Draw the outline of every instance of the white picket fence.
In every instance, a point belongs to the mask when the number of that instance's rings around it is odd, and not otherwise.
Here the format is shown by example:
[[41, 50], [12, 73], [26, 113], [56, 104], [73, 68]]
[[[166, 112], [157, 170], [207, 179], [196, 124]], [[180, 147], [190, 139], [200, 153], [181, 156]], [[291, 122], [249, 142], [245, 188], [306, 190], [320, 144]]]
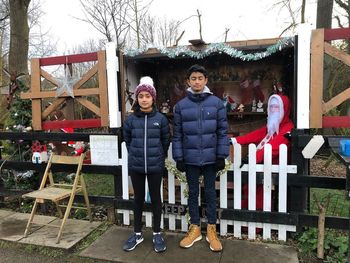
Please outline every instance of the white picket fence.
[[[248, 202], [248, 210], [252, 211], [256, 210], [256, 172], [263, 173], [263, 186], [264, 190], [263, 199], [263, 211], [271, 212], [271, 204], [273, 184], [272, 179], [272, 172], [278, 177], [279, 182], [278, 187], [278, 212], [283, 213], [287, 213], [287, 174], [297, 174], [297, 169], [296, 165], [287, 165], [287, 149], [286, 145], [280, 145], [280, 160], [278, 165], [272, 164], [272, 150], [271, 145], [267, 144], [264, 148], [264, 164], [256, 164], [256, 145], [250, 144], [248, 150], [249, 163], [240, 168], [241, 162], [241, 145], [237, 144], [234, 147], [234, 159], [231, 167], [229, 170], [233, 171], [233, 207], [228, 207], [228, 184], [227, 173], [220, 175], [220, 208], [226, 208], [241, 209], [242, 177], [242, 171], [248, 171], [248, 187], [249, 191]], [[248, 227], [248, 239], [256, 239], [256, 228], [263, 228], [263, 239], [271, 239], [271, 230], [278, 231], [278, 239], [286, 242], [287, 231], [296, 232], [296, 226], [292, 225], [237, 221], [232, 218], [232, 220], [218, 219], [220, 226], [220, 235], [224, 236], [228, 234], [228, 225], [233, 225], [233, 235], [237, 238], [242, 238], [241, 227]], [[127, 152], [125, 143], [122, 143], [122, 154], [123, 158], [118, 161], [122, 166], [123, 200], [129, 200], [129, 179], [127, 165]], [[181, 220], [181, 231], [186, 232], [188, 228], [188, 221], [185, 215], [167, 214], [162, 215], [161, 227], [163, 228], [164, 224], [164, 217], [168, 218], [169, 230], [176, 230], [176, 221]], [[173, 174], [168, 173], [167, 187], [168, 189], [168, 204], [175, 204], [176, 179]], [[117, 209], [117, 212], [123, 214], [123, 222], [126, 226], [130, 224], [130, 216], [133, 211]], [[187, 205], [187, 198], [183, 195], [187, 184], [180, 182], [180, 201], [182, 205]], [[152, 212], [144, 212], [146, 228], [152, 226]], [[170, 160], [175, 163], [172, 158], [171, 146], [168, 155]], [[145, 200], [149, 200], [146, 190]]]

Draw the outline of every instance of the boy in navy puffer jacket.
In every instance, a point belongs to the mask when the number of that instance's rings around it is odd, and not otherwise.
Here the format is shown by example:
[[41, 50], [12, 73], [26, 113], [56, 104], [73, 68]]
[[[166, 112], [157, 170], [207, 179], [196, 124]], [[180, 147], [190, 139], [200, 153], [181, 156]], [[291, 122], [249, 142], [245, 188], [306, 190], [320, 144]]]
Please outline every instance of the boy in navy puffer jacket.
[[227, 135], [227, 130], [228, 126], [226, 110], [223, 104], [222, 100], [212, 94], [206, 85], [208, 80], [207, 76], [207, 72], [204, 67], [198, 65], [194, 65], [189, 68], [187, 76], [189, 88], [187, 90], [187, 96], [176, 104], [174, 110], [173, 158], [177, 163], [178, 170], [185, 172], [189, 189], [189, 193], [188, 204], [191, 224], [187, 235], [180, 243], [180, 247], [187, 248], [191, 247], [194, 242], [201, 240], [200, 219], [198, 206], [199, 184], [199, 177], [202, 173], [204, 177], [204, 184], [205, 198], [207, 206], [206, 210], [208, 223], [206, 240], [208, 241], [212, 251], [222, 251], [222, 246], [217, 237], [216, 230], [216, 195], [215, 186], [216, 172], [223, 169], [225, 165], [225, 159], [229, 153], [229, 141]]
[[132, 182], [134, 190], [134, 232], [128, 239], [123, 246], [124, 251], [130, 251], [143, 241], [142, 228], [142, 210], [144, 202], [145, 192], [145, 181], [147, 177], [150, 194], [154, 220], [153, 229], [153, 238], [154, 250], [157, 252], [165, 251], [166, 247], [165, 242], [160, 233], [160, 225], [162, 208], [160, 188], [164, 170], [166, 157], [170, 141], [169, 127], [167, 118], [157, 110], [155, 106], [156, 96], [156, 91], [153, 85], [153, 80], [149, 77], [142, 77], [135, 91], [136, 102], [134, 106], [134, 113], [128, 117], [124, 123], [123, 130], [124, 140], [126, 144], [128, 152], [128, 169]]

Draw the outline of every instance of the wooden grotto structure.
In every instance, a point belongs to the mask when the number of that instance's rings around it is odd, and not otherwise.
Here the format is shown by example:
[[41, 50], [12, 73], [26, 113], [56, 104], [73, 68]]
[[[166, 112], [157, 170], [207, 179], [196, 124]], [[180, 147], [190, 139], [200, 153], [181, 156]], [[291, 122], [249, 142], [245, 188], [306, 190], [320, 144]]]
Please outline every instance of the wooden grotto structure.
[[[33, 103], [33, 130], [43, 130], [71, 126], [76, 128], [97, 127], [119, 128], [130, 110], [134, 98], [133, 92], [141, 76], [148, 75], [154, 79], [158, 97], [157, 105], [172, 122], [172, 107], [184, 94], [186, 86], [186, 69], [196, 63], [204, 65], [210, 73], [208, 85], [216, 95], [224, 100], [228, 95], [232, 100], [228, 108], [229, 133], [233, 135], [243, 134], [260, 126], [266, 119], [265, 107], [268, 96], [282, 83], [284, 93], [289, 96], [292, 102], [292, 118], [296, 126], [292, 134], [292, 147], [291, 160], [293, 175], [285, 169], [283, 183], [289, 193], [284, 196], [285, 205], [281, 213], [268, 211], [251, 211], [233, 208], [232, 200], [228, 200], [227, 187], [222, 187], [227, 196], [220, 197], [221, 224], [231, 224], [233, 220], [247, 221], [252, 220], [258, 224], [288, 224], [294, 227], [315, 226], [315, 217], [303, 214], [307, 206], [309, 188], [314, 187], [338, 189], [346, 189], [350, 194], [350, 173], [347, 169], [347, 180], [336, 178], [322, 178], [309, 175], [308, 159], [303, 156], [302, 151], [309, 143], [313, 137], [310, 133], [310, 128], [341, 127], [349, 127], [349, 116], [328, 116], [333, 109], [350, 99], [349, 84], [337, 94], [329, 98], [324, 80], [324, 64], [330, 55], [345, 65], [350, 65], [349, 56], [329, 45], [329, 41], [350, 38], [350, 29], [312, 30], [304, 25], [297, 36], [284, 39], [276, 38], [272, 39], [237, 41], [225, 43], [194, 45], [184, 47], [154, 48], [143, 50], [117, 52], [113, 43], [108, 44], [105, 51], [87, 54], [32, 60], [32, 84], [30, 92], [21, 94], [23, 99], [31, 99]], [[56, 98], [54, 91], [43, 88], [43, 78], [57, 86], [57, 80], [42, 67], [58, 64], [68, 65], [85, 61], [94, 61], [94, 66], [73, 85], [73, 99], [66, 92]], [[125, 165], [126, 147], [122, 148], [122, 160], [117, 160], [118, 171], [116, 183], [116, 195], [113, 202], [119, 213], [123, 213], [123, 220], [128, 220], [127, 214], [131, 207], [128, 193], [127, 172]], [[47, 117], [68, 99], [67, 105], [77, 102], [92, 111], [93, 118], [80, 120], [73, 118], [61, 121], [48, 122]], [[183, 207], [177, 206], [174, 190], [168, 200], [164, 200], [169, 221], [175, 222], [185, 206], [181, 201]], [[348, 219], [335, 218], [329, 225], [334, 228], [349, 229]], [[340, 157], [339, 138], [329, 138], [325, 136], [329, 144]], [[90, 87], [82, 85], [94, 76], [98, 78], [98, 86]], [[261, 100], [263, 104], [262, 111], [253, 108], [253, 101]], [[227, 178], [232, 182], [235, 175], [233, 171], [228, 171]], [[349, 167], [350, 160], [342, 158], [344, 164]], [[242, 111], [234, 103], [244, 106]], [[242, 177], [247, 179], [247, 169]], [[151, 223], [150, 217], [146, 217], [146, 222]], [[255, 234], [255, 224], [252, 228]]]

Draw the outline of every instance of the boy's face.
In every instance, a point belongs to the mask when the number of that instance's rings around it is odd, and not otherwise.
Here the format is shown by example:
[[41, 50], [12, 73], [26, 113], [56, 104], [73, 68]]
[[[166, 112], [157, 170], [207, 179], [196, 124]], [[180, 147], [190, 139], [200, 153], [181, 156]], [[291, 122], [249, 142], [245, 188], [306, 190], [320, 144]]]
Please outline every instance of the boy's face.
[[188, 84], [194, 92], [199, 93], [197, 92], [202, 92], [207, 83], [208, 79], [205, 77], [203, 73], [197, 72], [193, 72], [190, 76], [188, 80]]
[[138, 103], [140, 106], [142, 111], [143, 111], [147, 112], [152, 110], [153, 100], [153, 99], [150, 93], [146, 91], [143, 91], [139, 93], [137, 97]]

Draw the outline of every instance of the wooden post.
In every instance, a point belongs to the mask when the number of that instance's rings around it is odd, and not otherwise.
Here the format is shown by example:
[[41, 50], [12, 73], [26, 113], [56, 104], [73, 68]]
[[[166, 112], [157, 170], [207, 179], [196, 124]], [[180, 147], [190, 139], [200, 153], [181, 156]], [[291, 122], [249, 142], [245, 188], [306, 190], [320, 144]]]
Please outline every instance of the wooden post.
[[[38, 58], [33, 58], [31, 61], [31, 93], [40, 93], [41, 89], [40, 70], [40, 62]], [[41, 111], [42, 113], [41, 104], [41, 99], [32, 99], [32, 126], [34, 130], [41, 130], [42, 128], [41, 121]]]
[[[74, 120], [75, 118], [75, 111], [74, 102], [74, 98], [68, 97], [66, 98], [65, 99], [65, 105], [62, 111], [63, 111], [65, 119], [68, 120]], [[73, 70], [72, 65], [70, 62], [69, 64], [65, 64], [64, 67], [65, 75], [67, 70], [68, 71], [71, 77], [73, 74]]]
[[324, 59], [324, 29], [316, 29], [318, 30], [313, 30], [312, 34], [311, 45], [311, 79], [310, 102], [310, 128], [322, 128], [322, 112], [323, 94], [323, 81]]
[[100, 106], [101, 118], [101, 125], [104, 126], [109, 126], [108, 106], [107, 83], [106, 59], [106, 55], [105, 51], [99, 51], [97, 52], [98, 60], [98, 71], [99, 91]]

